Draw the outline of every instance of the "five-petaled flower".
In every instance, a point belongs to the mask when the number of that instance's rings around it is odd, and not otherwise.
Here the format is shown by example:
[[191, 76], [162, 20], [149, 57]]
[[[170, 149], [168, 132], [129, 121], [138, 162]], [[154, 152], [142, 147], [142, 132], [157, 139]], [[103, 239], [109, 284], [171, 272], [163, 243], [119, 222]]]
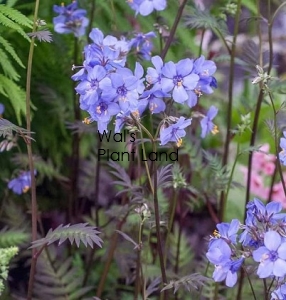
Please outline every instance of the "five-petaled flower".
[[212, 132], [214, 134], [218, 133], [218, 129], [217, 127], [212, 121], [217, 114], [218, 110], [215, 106], [211, 106], [208, 111], [206, 115], [200, 122], [202, 130], [201, 137], [203, 138], [210, 132]]
[[[26, 171], [28, 172], [22, 172], [18, 177], [11, 180], [8, 184], [8, 188], [10, 189], [16, 194], [21, 195], [19, 194], [25, 193], [30, 189], [31, 185], [31, 175], [30, 171]], [[36, 171], [34, 171], [35, 176], [36, 175]]]
[[258, 268], [257, 273], [260, 278], [266, 278], [273, 275], [279, 277], [286, 276], [286, 243], [279, 234], [275, 231], [267, 231], [264, 236], [264, 245], [253, 251], [253, 258], [255, 261], [260, 263]]
[[160, 137], [161, 145], [165, 145], [169, 142], [176, 142], [176, 143], [179, 148], [182, 144], [182, 137], [186, 136], [185, 128], [189, 126], [190, 125], [192, 120], [190, 119], [185, 119], [184, 117], [180, 117], [178, 121], [174, 124], [173, 124], [166, 128], [162, 127], [161, 126], [160, 133]]

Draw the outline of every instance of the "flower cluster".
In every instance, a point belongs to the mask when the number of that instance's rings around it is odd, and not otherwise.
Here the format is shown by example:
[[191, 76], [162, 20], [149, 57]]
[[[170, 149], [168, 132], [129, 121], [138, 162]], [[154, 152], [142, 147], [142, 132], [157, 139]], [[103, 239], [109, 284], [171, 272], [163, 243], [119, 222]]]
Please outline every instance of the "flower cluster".
[[[97, 122], [99, 133], [107, 132], [107, 127], [112, 118], [115, 117], [115, 132], [119, 132], [126, 124], [132, 123], [132, 118], [139, 117], [147, 107], [152, 114], [164, 112], [166, 108], [166, 99], [172, 98], [175, 102], [193, 107], [197, 102], [197, 98], [203, 93], [213, 93], [212, 88], [217, 86], [213, 75], [216, 70], [215, 63], [206, 59], [202, 56], [195, 60], [187, 58], [176, 63], [172, 62], [164, 63], [160, 56], [151, 57], [151, 61], [154, 67], [148, 67], [145, 78], [143, 68], [140, 63], [136, 63], [134, 71], [126, 67], [127, 56], [132, 47], [139, 49], [143, 53], [149, 44], [149, 39], [156, 36], [152, 31], [146, 34], [139, 34], [129, 41], [123, 37], [119, 39], [110, 35], [105, 37], [99, 29], [94, 28], [89, 36], [93, 43], [88, 45], [84, 49], [84, 60], [83, 65], [77, 73], [72, 76], [73, 80], [81, 82], [75, 88], [79, 96], [80, 108], [88, 113], [89, 117], [85, 119], [85, 123]], [[179, 147], [182, 138], [186, 134], [184, 129], [191, 124], [191, 119], [187, 120], [184, 118], [166, 117], [162, 122], [160, 133], [161, 146], [171, 142], [176, 142]], [[214, 106], [210, 110], [203, 118], [201, 124], [203, 130], [202, 137], [211, 132], [217, 132], [212, 120], [218, 112]]]
[[[218, 282], [226, 280], [226, 286], [233, 287], [237, 281], [237, 272], [246, 260], [252, 258], [257, 266], [257, 274], [259, 278], [272, 278], [275, 283], [275, 290], [272, 294], [272, 299], [286, 299], [279, 296], [285, 293], [285, 282], [284, 277], [286, 274], [286, 242], [285, 238], [286, 226], [285, 227], [286, 214], [281, 213], [282, 207], [280, 203], [272, 202], [265, 205], [259, 200], [255, 198], [247, 204], [247, 216], [244, 225], [235, 219], [230, 223], [222, 223], [217, 225], [217, 230], [210, 239], [208, 251], [206, 255], [209, 261], [216, 266], [213, 275], [213, 279]], [[239, 230], [242, 230], [239, 234]]]
[[[271, 183], [275, 170], [276, 156], [270, 153], [270, 148], [269, 144], [263, 144], [259, 149], [259, 151], [253, 152], [252, 169], [250, 183], [250, 190], [253, 195], [260, 198], [264, 200], [268, 199], [271, 187]], [[286, 207], [286, 199], [284, 193], [283, 187], [281, 181], [274, 183], [272, 190], [271, 199], [274, 201], [280, 202], [285, 209]], [[241, 165], [240, 169], [244, 175], [245, 184], [247, 181], [247, 177], [248, 169]], [[285, 179], [286, 177], [285, 173], [284, 175]]]
[[87, 11], [83, 9], [78, 9], [77, 5], [77, 1], [73, 1], [73, 2], [65, 7], [63, 3], [59, 6], [54, 4], [53, 11], [59, 14], [58, 16], [53, 18], [54, 30], [58, 33], [62, 34], [73, 33], [77, 37], [83, 36], [85, 34], [85, 30], [89, 23], [89, 21], [86, 16]]
[[[18, 177], [11, 180], [8, 184], [8, 188], [10, 189], [16, 194], [20, 195], [20, 194], [28, 192], [28, 191], [31, 187], [31, 175], [30, 171], [26, 171], [26, 172], [23, 171]], [[37, 172], [35, 170], [34, 172], [35, 176]]]
[[137, 16], [138, 13], [142, 15], [142, 16], [146, 16], [150, 14], [155, 10], [157, 11], [161, 11], [165, 9], [167, 5], [167, 1], [165, 0], [127, 0], [128, 3], [133, 10], [135, 10]]

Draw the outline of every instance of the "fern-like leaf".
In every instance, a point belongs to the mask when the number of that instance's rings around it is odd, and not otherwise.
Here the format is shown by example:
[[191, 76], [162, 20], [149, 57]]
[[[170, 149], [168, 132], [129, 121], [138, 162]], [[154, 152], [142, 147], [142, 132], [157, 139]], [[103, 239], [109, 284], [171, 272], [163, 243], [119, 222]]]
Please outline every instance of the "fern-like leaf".
[[91, 289], [91, 287], [86, 287], [82, 288], [82, 283], [83, 279], [78, 274], [78, 269], [72, 266], [72, 258], [69, 258], [63, 261], [56, 258], [55, 251], [49, 251], [50, 256], [51, 260], [50, 261], [45, 252], [39, 257], [37, 265], [37, 271], [35, 277], [34, 289], [34, 293], [35, 299], [44, 300], [63, 300], [61, 299], [75, 300], [82, 299], [80, 298], [88, 293]]
[[28, 28], [32, 28], [32, 26], [33, 22], [19, 11], [13, 8], [3, 4], [0, 4], [0, 13], [4, 15], [13, 21], [17, 24], [28, 27]]
[[[39, 156], [33, 156], [34, 165], [36, 170], [38, 171], [40, 175], [44, 176], [51, 180], [53, 178], [55, 178], [62, 181], [68, 181], [68, 178], [60, 174], [60, 173], [56, 168], [51, 161], [52, 160], [45, 161]], [[16, 154], [12, 159], [13, 163], [23, 168], [27, 168], [29, 164], [29, 160], [27, 155], [25, 154]]]
[[203, 11], [198, 8], [194, 7], [189, 7], [188, 13], [184, 18], [184, 22], [187, 27], [190, 28], [211, 29], [211, 30], [216, 29], [218, 29], [222, 34], [227, 35], [227, 27], [225, 21], [222, 20], [217, 18], [212, 14], [206, 10]]
[[30, 37], [38, 39], [41, 42], [48, 42], [48, 43], [52, 42], [52, 33], [48, 30], [40, 30], [42, 31], [37, 31], [32, 33], [28, 33], [28, 37], [29, 35]]
[[[20, 77], [19, 75], [11, 63], [11, 62], [6, 53], [0, 47], [0, 57], [1, 57], [0, 61], [0, 65], [2, 68], [5, 75], [12, 80], [17, 81], [18, 81]], [[4, 90], [5, 86], [2, 86], [1, 88], [1, 81], [0, 84], [0, 93], [5, 94], [3, 95], [7, 96], [3, 90]]]
[[5, 228], [0, 231], [0, 248], [4, 248], [12, 246], [18, 246], [28, 241], [30, 236], [29, 234], [18, 229], [9, 229]]
[[[1, 24], [5, 26], [14, 30], [23, 36], [26, 40], [30, 41], [29, 37], [28, 36], [19, 24], [16, 23], [12, 20], [5, 16], [1, 10], [1, 6], [0, 8], [0, 24]], [[3, 5], [1, 5], [2, 7], [3, 7]], [[4, 4], [4, 8], [5, 6]]]
[[192, 290], [198, 291], [200, 287], [205, 285], [205, 282], [210, 280], [210, 278], [208, 278], [197, 273], [192, 274], [187, 276], [185, 276], [175, 281], [172, 281], [161, 290], [162, 291], [170, 289], [174, 289], [174, 294], [177, 292], [180, 287], [184, 287], [186, 290], [190, 292]]
[[0, 37], [0, 43], [6, 51], [7, 52], [9, 53], [18, 64], [19, 65], [23, 68], [25, 68], [25, 67], [18, 55], [16, 53], [14, 49], [8, 41], [1, 36]]
[[[21, 124], [21, 114], [25, 115], [26, 111], [26, 107], [25, 98], [26, 98], [25, 91], [20, 88], [17, 84], [10, 79], [1, 74], [0, 75], [0, 93], [7, 97], [10, 101], [15, 111], [18, 123]], [[1, 57], [1, 52], [0, 55]]]
[[31, 134], [33, 133], [26, 130], [27, 129], [17, 126], [9, 121], [3, 118], [0, 118], [0, 138], [1, 136], [5, 137], [13, 134], [13, 131], [17, 133], [21, 136], [26, 140], [29, 139], [31, 139], [34, 140], [28, 135]]
[[68, 225], [63, 226], [63, 225], [58, 226], [55, 230], [50, 229], [45, 238], [40, 239], [33, 242], [31, 248], [40, 247], [45, 245], [49, 245], [57, 241], [59, 246], [69, 238], [70, 244], [76, 243], [78, 248], [81, 242], [87, 247], [89, 245], [92, 249], [94, 244], [96, 244], [100, 247], [102, 247], [101, 243], [103, 243], [102, 239], [96, 235], [100, 233], [100, 232], [96, 230], [94, 226], [90, 226], [86, 223], [78, 223], [80, 224]]

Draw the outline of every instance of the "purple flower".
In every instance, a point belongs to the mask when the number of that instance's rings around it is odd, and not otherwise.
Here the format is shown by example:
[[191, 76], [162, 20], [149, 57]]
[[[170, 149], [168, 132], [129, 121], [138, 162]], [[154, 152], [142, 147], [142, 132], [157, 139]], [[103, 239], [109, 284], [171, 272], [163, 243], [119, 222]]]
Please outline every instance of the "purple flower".
[[162, 68], [164, 63], [160, 56], [155, 56], [151, 58], [151, 62], [152, 62], [155, 68], [151, 67], [148, 67], [147, 70], [146, 81], [156, 89], [161, 89], [161, 88]]
[[201, 56], [201, 57], [195, 60], [194, 63], [194, 73], [200, 76], [198, 77], [200, 78], [196, 87], [196, 91], [204, 93], [209, 94], [213, 92], [212, 87], [217, 87], [216, 79], [212, 76], [215, 72], [217, 68], [214, 62], [210, 60], [205, 60], [205, 56]]
[[151, 38], [157, 37], [156, 36], [154, 32], [150, 32], [145, 34], [141, 33], [136, 33], [134, 38], [131, 39], [129, 43], [130, 48], [134, 48], [138, 54], [140, 56], [144, 59], [146, 60], [150, 60], [151, 52], [153, 45], [151, 41]]
[[88, 70], [86, 78], [81, 81], [76, 88], [75, 88], [78, 94], [80, 94], [80, 105], [81, 109], [86, 110], [88, 110], [91, 105], [95, 104], [98, 100], [102, 86], [107, 84], [110, 83], [110, 78], [106, 77], [107, 73], [104, 67], [98, 65], [96, 66], [88, 69]]
[[286, 283], [284, 283], [271, 293], [271, 300], [285, 300], [286, 298]]
[[174, 124], [173, 124], [166, 128], [162, 127], [161, 126], [160, 133], [160, 137], [161, 145], [165, 145], [169, 142], [176, 142], [177, 146], [180, 147], [182, 143], [182, 137], [186, 136], [185, 128], [191, 124], [191, 119], [185, 119], [184, 117], [180, 117], [178, 121]]
[[54, 5], [54, 12], [58, 13], [60, 15], [54, 18], [53, 17], [54, 29], [55, 31], [62, 34], [71, 33], [75, 33], [73, 34], [77, 37], [83, 36], [85, 34], [85, 30], [89, 23], [89, 21], [86, 17], [86, 10], [82, 9], [77, 9], [77, 2], [75, 1], [66, 7], [63, 5], [60, 6]]
[[176, 64], [172, 61], [165, 64], [162, 69], [162, 74], [163, 76], [161, 80], [161, 86], [163, 91], [166, 92], [172, 91], [172, 96], [175, 102], [182, 103], [188, 100], [189, 98], [187, 91], [192, 90], [196, 87], [199, 79], [198, 75], [192, 73], [193, 67], [193, 61], [187, 58], [180, 61]]
[[0, 104], [0, 116], [4, 113], [5, 109], [5, 107], [1, 102]]
[[286, 131], [283, 131], [283, 133], [284, 137], [280, 138], [280, 146], [282, 149], [282, 150], [279, 154], [279, 159], [282, 165], [286, 166]]
[[264, 246], [259, 247], [258, 249], [253, 251], [253, 258], [255, 261], [260, 263], [257, 271], [257, 275], [261, 278], [265, 278], [269, 277], [273, 275], [279, 277], [286, 276], [286, 243], [282, 239], [280, 235], [275, 231], [267, 231], [264, 236]]
[[128, 110], [133, 111], [137, 109], [139, 96], [137, 88], [139, 82], [137, 77], [133, 75], [129, 69], [120, 69], [117, 73], [113, 73], [109, 76], [111, 81], [108, 82], [106, 81], [102, 88], [103, 89], [102, 96], [110, 99], [114, 101], [114, 102], [118, 102], [120, 107], [123, 112], [128, 111]]
[[166, 0], [129, 0], [127, 1], [131, 8], [136, 11], [136, 16], [138, 13], [144, 16], [146, 16], [152, 13], [153, 11], [154, 10], [161, 11], [165, 9], [167, 5]]
[[[19, 194], [25, 193], [30, 189], [31, 185], [31, 176], [30, 171], [26, 171], [28, 172], [22, 172], [18, 177], [11, 180], [8, 184], [8, 188], [10, 189], [16, 194], [21, 195]], [[36, 174], [36, 169], [34, 172], [35, 176]]]
[[228, 242], [233, 243], [231, 244], [236, 244], [237, 234], [240, 224], [239, 220], [235, 219], [234, 219], [230, 222], [232, 223], [220, 223], [216, 225], [216, 226], [218, 230], [215, 235], [215, 239], [211, 239], [210, 248], [211, 246], [212, 241], [218, 238], [221, 238]]
[[153, 114], [154, 113], [159, 113], [165, 111], [166, 105], [162, 98], [167, 97], [171, 96], [170, 95], [161, 91], [162, 90], [157, 90], [153, 88], [149, 90], [144, 91], [140, 98], [142, 102], [142, 100], [147, 100], [147, 103], [145, 104], [148, 104], [150, 112]]
[[218, 133], [218, 131], [217, 127], [212, 121], [217, 114], [218, 113], [218, 109], [216, 107], [212, 106], [211, 106], [207, 113], [207, 114], [200, 122], [202, 129], [201, 137], [203, 138], [210, 132], [212, 132], [214, 134]]
[[237, 272], [241, 266], [245, 258], [242, 257], [236, 260], [231, 260], [231, 250], [227, 242], [222, 239], [216, 239], [211, 245], [206, 255], [208, 259], [211, 263], [215, 265], [215, 269], [213, 274], [213, 278], [216, 282], [220, 282], [226, 279], [226, 284], [228, 287], [232, 287], [236, 284], [237, 280]]

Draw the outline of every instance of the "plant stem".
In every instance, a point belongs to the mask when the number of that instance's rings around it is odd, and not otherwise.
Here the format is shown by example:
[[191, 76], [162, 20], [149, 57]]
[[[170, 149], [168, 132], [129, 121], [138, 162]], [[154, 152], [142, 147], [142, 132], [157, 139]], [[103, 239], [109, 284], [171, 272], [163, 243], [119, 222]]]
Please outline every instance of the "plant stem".
[[[157, 166], [155, 160], [153, 163], [153, 184], [154, 190], [153, 199], [154, 203], [155, 219], [156, 228], [157, 244], [157, 248], [159, 256], [160, 266], [163, 284], [167, 284], [167, 279], [164, 262], [164, 256], [161, 237], [160, 228], [160, 218], [159, 207], [157, 191]], [[153, 152], [157, 153], [156, 152], [156, 142], [152, 140]], [[164, 290], [163, 293], [163, 299], [166, 300], [168, 299], [166, 290]]]
[[[99, 161], [98, 160], [96, 165], [95, 172], [95, 193], [94, 198], [95, 218], [95, 223], [96, 227], [99, 227], [99, 216], [98, 207], [99, 189], [100, 173], [101, 165]], [[83, 286], [85, 286], [87, 282], [90, 272], [92, 268], [93, 264], [92, 264], [96, 248], [94, 247], [91, 251], [89, 256], [86, 268], [86, 270], [83, 282]], [[97, 152], [98, 154], [100, 147], [101, 149], [102, 142], [99, 138], [98, 140], [97, 148]]]
[[142, 217], [140, 221], [139, 227], [138, 238], [138, 242], [137, 257], [136, 270], [135, 289], [134, 300], [138, 300], [139, 295], [140, 291], [141, 279], [143, 280], [143, 277], [140, 277], [140, 275], [143, 275], [141, 271], [142, 267], [141, 262], [141, 256], [142, 240], [142, 236], [144, 221], [144, 217]]
[[[79, 154], [80, 134], [76, 131], [72, 136], [72, 151], [71, 164], [72, 162], [71, 170], [71, 174], [70, 181], [71, 186], [69, 198], [69, 222], [72, 222], [73, 218], [78, 210], [77, 204], [78, 196], [78, 184], [79, 162]], [[72, 84], [73, 98], [74, 121], [80, 121], [80, 112], [78, 96], [74, 90], [76, 84], [73, 80]], [[78, 55], [78, 40], [75, 36], [74, 41], [74, 65], [77, 65]]]
[[275, 149], [277, 162], [278, 170], [282, 184], [284, 192], [285, 197], [286, 195], [286, 188], [284, 179], [281, 164], [279, 158], [279, 150], [277, 134], [277, 113], [275, 108], [273, 96], [272, 96], [271, 92], [269, 92], [269, 96], [271, 101], [273, 112], [274, 131]]
[[167, 40], [165, 45], [162, 51], [160, 57], [161, 55], [162, 60], [164, 61], [164, 60], [172, 42], [174, 38], [175, 33], [180, 20], [181, 19], [184, 8], [187, 3], [187, 0], [182, 0], [179, 8], [177, 12], [177, 14], [174, 22]]
[[[231, 140], [232, 114], [233, 95], [234, 75], [236, 48], [236, 39], [238, 34], [239, 26], [239, 22], [241, 6], [241, 0], [237, 0], [237, 8], [235, 16], [235, 20], [233, 40], [231, 50], [231, 55], [229, 75], [229, 81], [228, 98], [227, 121], [227, 126], [225, 143], [223, 159], [222, 161], [223, 165], [227, 165], [228, 160], [229, 148], [229, 147]], [[219, 215], [220, 220], [224, 220], [224, 209], [226, 200], [225, 193], [223, 192], [221, 193], [220, 202], [220, 217]]]
[[[27, 148], [29, 164], [30, 171], [31, 177], [31, 192], [32, 224], [32, 241], [37, 241], [37, 223], [38, 213], [37, 209], [36, 186], [34, 170], [34, 165], [32, 151], [32, 146], [30, 140], [27, 144]], [[31, 105], [30, 101], [31, 89], [31, 84], [32, 66], [35, 42], [32, 37], [30, 46], [27, 67], [26, 90], [26, 115], [27, 135], [31, 138]], [[32, 252], [32, 259], [31, 263], [29, 279], [27, 296], [27, 300], [31, 300], [33, 291], [34, 279], [35, 274], [36, 270], [37, 256], [36, 258], [37, 249], [33, 247]], [[36, 32], [39, 6], [39, 0], [36, 0], [35, 4], [33, 28], [32, 33]]]

